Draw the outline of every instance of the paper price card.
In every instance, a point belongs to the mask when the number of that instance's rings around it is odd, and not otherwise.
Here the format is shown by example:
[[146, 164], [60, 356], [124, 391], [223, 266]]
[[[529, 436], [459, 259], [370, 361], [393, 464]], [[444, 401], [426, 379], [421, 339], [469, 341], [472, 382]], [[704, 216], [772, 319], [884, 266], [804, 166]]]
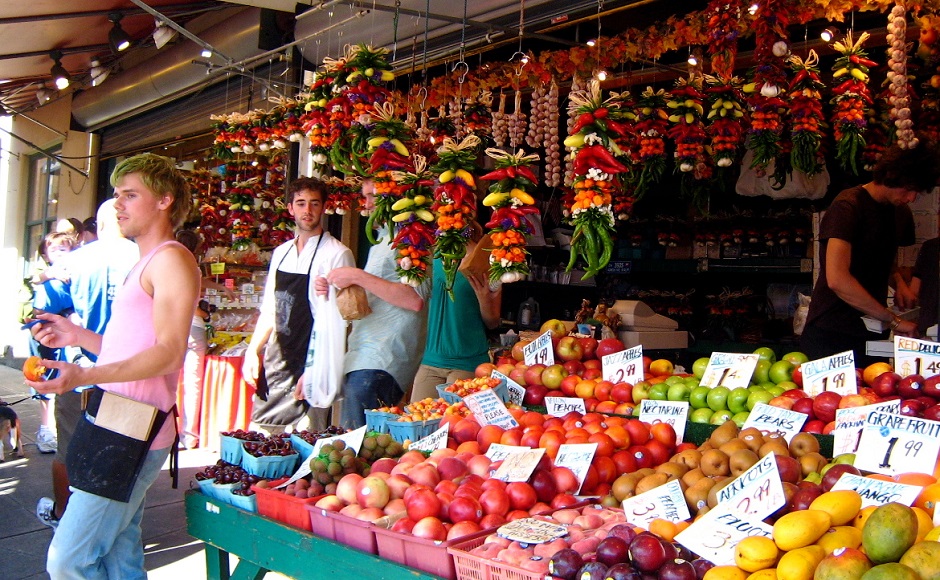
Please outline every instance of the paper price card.
[[530, 450], [530, 447], [515, 446], [493, 443], [489, 447], [485, 455], [487, 457], [493, 462], [502, 460], [512, 454]]
[[755, 520], [761, 520], [786, 504], [786, 499], [777, 465], [773, 454], [767, 454], [751, 467], [728, 485], [724, 487], [718, 492], [717, 499], [719, 504], [725, 504], [730, 512]]
[[801, 367], [803, 378], [803, 389], [811, 398], [825, 391], [833, 391], [841, 395], [855, 394], [858, 392], [855, 368], [854, 352], [850, 350], [828, 357], [804, 363]]
[[672, 425], [676, 433], [677, 438], [676, 443], [683, 443], [685, 427], [689, 411], [689, 403], [684, 401], [656, 401], [649, 399], [641, 400], [639, 420], [648, 424], [665, 423]]
[[832, 491], [845, 490], [854, 490], [860, 494], [862, 501], [862, 507], [877, 506], [892, 502], [900, 503], [910, 507], [924, 488], [917, 486], [879, 480], [852, 474], [844, 473], [831, 489]]
[[648, 530], [650, 522], [658, 518], [676, 522], [688, 520], [691, 516], [678, 479], [670, 482], [638, 495], [625, 499], [622, 504], [628, 522], [632, 525], [638, 526]]
[[479, 424], [482, 426], [493, 424], [508, 429], [519, 426], [517, 421], [510, 415], [505, 405], [492, 388], [463, 397], [463, 401], [473, 414]]
[[545, 452], [544, 448], [537, 448], [514, 453], [511, 454], [501, 461], [502, 463], [492, 476], [494, 479], [498, 479], [505, 482], [523, 482], [527, 481], [538, 464]]
[[525, 389], [506, 375], [496, 370], [492, 370], [490, 376], [506, 382], [509, 394], [510, 403], [522, 406], [525, 393]]
[[856, 452], [858, 447], [864, 425], [869, 413], [877, 411], [900, 414], [900, 400], [896, 399], [875, 404], [836, 410], [835, 428], [832, 432], [834, 439], [833, 456]]
[[340, 440], [344, 441], [347, 447], [351, 448], [358, 454], [360, 448], [366, 433], [366, 427], [364, 426], [353, 431], [348, 432], [344, 434], [331, 437], [318, 439], [314, 444], [311, 456], [316, 457], [323, 445]]
[[699, 556], [719, 565], [734, 565], [734, 550], [737, 544], [746, 537], [755, 536], [763, 536], [772, 539], [772, 527], [757, 519], [737, 515], [729, 511], [726, 505], [720, 503], [677, 535], [675, 540]]
[[890, 475], [909, 472], [932, 474], [940, 451], [940, 422], [896, 414], [874, 411], [867, 416], [860, 439], [859, 448], [864, 449], [865, 453], [857, 455], [854, 464], [860, 470]]
[[307, 461], [302, 461], [295, 473], [290, 478], [274, 488], [275, 489], [279, 489], [284, 488], [288, 485], [312, 473], [311, 465], [316, 456], [312, 455]]
[[568, 533], [565, 526], [560, 525], [532, 518], [521, 518], [500, 526], [497, 530], [497, 535], [504, 538], [526, 544], [534, 544], [547, 543], [564, 536]]
[[798, 433], [808, 417], [806, 414], [801, 413], [761, 403], [754, 406], [742, 428], [755, 427], [764, 434], [772, 434], [776, 433], [784, 437], [787, 443]]
[[560, 445], [554, 462], [555, 467], [566, 467], [573, 472], [578, 481], [579, 486], [575, 493], [579, 493], [582, 485], [597, 449], [597, 443], [588, 443], [584, 444], [564, 444]]
[[627, 382], [633, 384], [644, 380], [643, 357], [642, 345], [640, 345], [602, 357], [602, 379], [616, 384], [622, 382]]
[[447, 447], [447, 441], [449, 430], [449, 423], [445, 423], [443, 426], [431, 434], [413, 443], [409, 446], [409, 450], [427, 451], [428, 452]]
[[530, 366], [534, 364], [542, 364], [549, 366], [554, 365], [554, 356], [551, 331], [547, 331], [533, 341], [523, 347], [524, 363]]
[[940, 343], [933, 342], [912, 338], [895, 336], [895, 370], [902, 378], [912, 374], [916, 374], [928, 377], [940, 374]]
[[210, 264], [210, 275], [223, 275], [226, 270], [226, 262], [214, 262]]
[[722, 386], [732, 389], [739, 387], [747, 387], [759, 361], [759, 355], [755, 354], [725, 353], [713, 352], [700, 383], [711, 388]]
[[544, 400], [548, 415], [558, 417], [562, 417], [573, 410], [583, 414], [586, 413], [586, 409], [584, 400], [580, 398], [560, 397], [545, 397]]

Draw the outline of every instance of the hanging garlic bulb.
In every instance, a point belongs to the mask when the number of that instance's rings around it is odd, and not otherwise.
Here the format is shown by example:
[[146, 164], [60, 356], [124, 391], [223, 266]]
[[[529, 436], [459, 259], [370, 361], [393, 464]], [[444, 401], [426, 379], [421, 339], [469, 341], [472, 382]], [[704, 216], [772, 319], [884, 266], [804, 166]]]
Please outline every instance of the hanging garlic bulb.
[[527, 126], [526, 119], [526, 115], [522, 110], [522, 94], [521, 90], [517, 90], [515, 94], [514, 109], [513, 113], [509, 117], [509, 135], [511, 148], [515, 149], [521, 146], [524, 141]]
[[[574, 178], [574, 166], [573, 164], [574, 158], [573, 154], [565, 156], [565, 161], [564, 184], [569, 187], [572, 186]], [[569, 95], [584, 89], [584, 80], [577, 75], [573, 75]], [[567, 117], [565, 134], [572, 134], [571, 130], [575, 122], [574, 116], [569, 113]]]
[[544, 142], [543, 137], [544, 115], [543, 102], [547, 94], [544, 86], [540, 86], [533, 91], [531, 98], [531, 115], [529, 121], [529, 125], [525, 140], [528, 146], [533, 149], [542, 147]]
[[560, 116], [559, 105], [559, 89], [553, 79], [546, 100], [548, 111], [546, 123], [548, 134], [546, 140], [546, 184], [552, 187], [559, 187], [562, 183], [563, 173], [561, 161], [561, 151], [559, 131], [559, 120]]
[[497, 147], [505, 147], [508, 136], [508, 117], [505, 112], [506, 106], [506, 94], [501, 92], [499, 101], [498, 110], [492, 114], [492, 136]]
[[908, 89], [907, 78], [906, 10], [901, 0], [899, 0], [889, 13], [886, 39], [889, 45], [889, 70], [887, 74], [890, 94], [889, 101], [891, 105], [890, 116], [895, 125], [898, 145], [905, 149], [916, 147], [918, 140], [914, 135], [913, 125], [910, 108], [911, 101]]

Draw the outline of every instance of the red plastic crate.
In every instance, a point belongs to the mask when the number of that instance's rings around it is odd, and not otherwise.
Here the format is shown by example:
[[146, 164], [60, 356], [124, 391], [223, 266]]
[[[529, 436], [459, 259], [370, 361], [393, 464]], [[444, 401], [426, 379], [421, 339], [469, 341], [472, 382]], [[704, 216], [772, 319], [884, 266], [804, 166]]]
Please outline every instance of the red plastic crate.
[[[261, 515], [300, 529], [312, 531], [309, 513], [304, 509], [306, 505], [313, 506], [323, 495], [311, 498], [301, 499], [283, 492], [267, 488], [260, 488], [253, 484], [252, 488], [257, 499], [257, 511]], [[276, 487], [290, 478], [281, 478], [270, 482], [270, 487]]]
[[338, 513], [314, 507], [311, 503], [304, 506], [308, 513], [312, 532], [319, 536], [371, 554], [377, 554], [376, 536], [373, 531], [374, 527], [372, 523], [355, 519]]
[[510, 565], [488, 559], [469, 553], [469, 551], [483, 544], [489, 534], [485, 534], [481, 536], [477, 535], [454, 542], [447, 550], [453, 559], [456, 576], [456, 580], [543, 580], [544, 575], [536, 572], [526, 571]]
[[437, 541], [416, 537], [410, 534], [406, 534], [375, 527], [374, 532], [378, 547], [378, 555], [383, 558], [445, 578], [456, 580], [457, 576], [452, 556], [448, 552], [448, 548], [457, 543], [467, 541], [473, 538], [480, 538], [481, 544], [483, 538], [492, 533], [493, 529], [486, 530], [451, 541]]

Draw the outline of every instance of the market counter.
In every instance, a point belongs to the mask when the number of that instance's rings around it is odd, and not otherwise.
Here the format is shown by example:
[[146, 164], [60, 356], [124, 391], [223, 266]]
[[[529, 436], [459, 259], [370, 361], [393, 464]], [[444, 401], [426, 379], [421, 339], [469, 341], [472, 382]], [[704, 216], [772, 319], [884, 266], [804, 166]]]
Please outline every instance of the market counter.
[[[348, 578], [432, 580], [436, 577], [382, 559], [313, 535], [309, 533], [242, 510], [209, 497], [194, 490], [186, 493], [187, 532], [205, 543], [207, 578], [211, 580], [261, 579], [267, 571], [277, 572], [300, 580]], [[232, 572], [229, 568], [229, 553], [239, 558], [239, 562]]]

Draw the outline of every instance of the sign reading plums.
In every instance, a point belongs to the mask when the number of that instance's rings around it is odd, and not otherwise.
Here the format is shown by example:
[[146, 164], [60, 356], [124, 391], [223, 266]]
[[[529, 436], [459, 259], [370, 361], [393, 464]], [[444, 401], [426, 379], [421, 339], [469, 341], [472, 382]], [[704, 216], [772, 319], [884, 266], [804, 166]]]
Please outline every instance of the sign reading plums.
[[519, 426], [517, 422], [508, 411], [505, 405], [493, 389], [487, 389], [464, 397], [463, 401], [481, 426], [493, 424], [503, 428], [508, 429]]
[[506, 382], [509, 395], [509, 402], [513, 404], [522, 405], [525, 393], [525, 389], [506, 375], [494, 369], [491, 372], [490, 376]]
[[735, 564], [734, 551], [737, 544], [748, 536], [763, 536], [772, 539], [772, 527], [755, 518], [738, 515], [732, 512], [727, 504], [720, 503], [713, 508], [683, 531], [676, 535], [675, 540], [699, 556], [712, 562], [718, 566]]
[[586, 413], [586, 409], [584, 399], [573, 397], [545, 397], [544, 400], [548, 415], [558, 417], [562, 417], [573, 410], [583, 414]]
[[940, 374], [940, 343], [905, 337], [895, 336], [895, 370], [902, 378], [911, 375], [919, 375], [926, 377]]
[[503, 461], [492, 477], [505, 482], [525, 482], [531, 477], [532, 473], [537, 466], [545, 452], [544, 448], [536, 448], [510, 454]]
[[564, 444], [560, 445], [554, 462], [555, 467], [565, 467], [571, 470], [577, 479], [579, 485], [578, 490], [574, 493], [579, 493], [581, 487], [593, 460], [597, 447], [597, 443], [587, 443], [583, 444]]
[[806, 362], [801, 367], [803, 379], [803, 389], [809, 397], [814, 397], [825, 391], [832, 391], [844, 396], [858, 393], [855, 369], [854, 352], [850, 350], [824, 358]]
[[428, 452], [439, 449], [443, 449], [447, 447], [447, 441], [449, 430], [449, 423], [445, 423], [442, 427], [429, 435], [413, 443], [409, 446], [409, 450], [427, 451]]
[[640, 408], [639, 420], [647, 424], [664, 423], [672, 425], [676, 434], [676, 443], [682, 443], [690, 406], [688, 402], [682, 401], [659, 401], [648, 399], [641, 401]]
[[657, 518], [675, 522], [688, 520], [691, 516], [678, 479], [670, 482], [635, 496], [623, 500], [622, 506], [628, 522], [648, 530], [650, 522]]
[[524, 364], [528, 365], [541, 364], [548, 366], [554, 365], [554, 356], [551, 331], [547, 331], [537, 338], [523, 347], [524, 360]]
[[701, 380], [700, 384], [713, 388], [721, 386], [731, 389], [748, 386], [760, 358], [758, 354], [725, 353], [713, 352]]
[[623, 382], [634, 384], [644, 380], [643, 357], [642, 344], [637, 346], [602, 357], [602, 379], [616, 384]]
[[730, 483], [718, 491], [717, 502], [726, 504], [730, 512], [756, 520], [761, 520], [786, 504], [786, 499], [774, 454], [766, 455]]
[[895, 399], [869, 405], [838, 409], [835, 416], [835, 427], [832, 432], [834, 439], [833, 456], [857, 452], [863, 428], [869, 414], [874, 411], [879, 411], [889, 413], [900, 413], [900, 400]]
[[921, 486], [908, 485], [890, 481], [884, 481], [844, 472], [830, 491], [847, 490], [854, 490], [860, 495], [862, 502], [862, 507], [878, 506], [893, 502], [900, 503], [907, 506], [911, 506], [923, 489]]
[[780, 434], [788, 443], [799, 432], [808, 417], [806, 414], [758, 402], [751, 411], [742, 428], [754, 427], [764, 434]]
[[874, 472], [889, 475], [911, 472], [933, 474], [940, 449], [940, 422], [902, 415], [875, 411], [867, 415], [858, 447], [866, 452], [857, 455], [854, 464], [859, 470]]

